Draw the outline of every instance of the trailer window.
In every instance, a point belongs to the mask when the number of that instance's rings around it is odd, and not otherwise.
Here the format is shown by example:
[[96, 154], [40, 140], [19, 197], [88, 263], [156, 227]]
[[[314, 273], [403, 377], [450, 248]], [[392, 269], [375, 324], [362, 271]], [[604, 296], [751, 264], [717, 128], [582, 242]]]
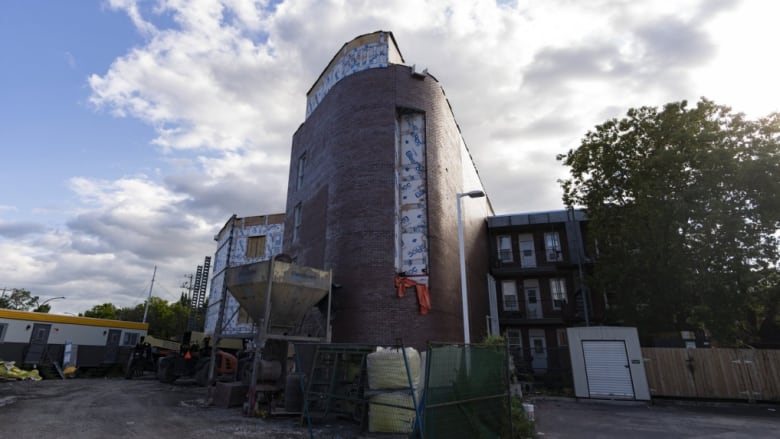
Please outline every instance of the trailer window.
[[8, 324], [7, 323], [3, 323], [1, 324], [0, 325], [0, 342], [1, 344], [4, 340], [4, 338], [7, 328]]
[[130, 332], [125, 332], [124, 334], [123, 345], [136, 345], [138, 341], [139, 335], [138, 333]]

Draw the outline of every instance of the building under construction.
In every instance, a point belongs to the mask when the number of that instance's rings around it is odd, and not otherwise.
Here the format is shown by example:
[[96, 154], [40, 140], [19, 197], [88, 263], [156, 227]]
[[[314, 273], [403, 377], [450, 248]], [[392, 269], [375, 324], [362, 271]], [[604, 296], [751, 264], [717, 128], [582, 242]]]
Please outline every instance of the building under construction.
[[488, 252], [486, 218], [493, 213], [488, 198], [460, 199], [456, 194], [484, 189], [441, 85], [429, 72], [406, 65], [392, 33], [380, 31], [358, 37], [342, 46], [307, 93], [306, 119], [293, 136], [283, 249], [298, 264], [332, 271], [336, 287], [333, 292], [333, 341], [390, 345], [402, 339], [405, 344], [421, 348], [429, 341], [459, 342], [464, 340], [458, 243], [457, 203], [461, 202], [464, 214], [464, 236], [472, 339], [477, 340], [486, 333]]
[[[272, 214], [244, 217], [232, 216], [214, 238], [218, 245], [215, 254], [204, 332], [215, 333], [220, 307], [220, 299], [225, 288], [225, 272], [228, 268], [267, 260], [281, 252], [284, 226], [284, 214]], [[243, 338], [252, 338], [254, 333], [254, 322], [245, 310], [241, 308], [233, 295], [226, 291], [221, 334], [226, 337]]]

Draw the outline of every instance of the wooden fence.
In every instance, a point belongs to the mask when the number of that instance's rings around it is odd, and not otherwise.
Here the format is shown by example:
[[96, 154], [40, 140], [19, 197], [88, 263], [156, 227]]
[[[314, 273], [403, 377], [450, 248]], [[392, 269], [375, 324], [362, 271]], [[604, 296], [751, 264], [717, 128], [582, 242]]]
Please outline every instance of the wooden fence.
[[713, 348], [708, 349], [660, 348], [642, 348], [648, 383], [652, 396], [658, 396], [690, 398], [737, 399], [752, 401], [780, 401], [780, 350], [736, 349]]

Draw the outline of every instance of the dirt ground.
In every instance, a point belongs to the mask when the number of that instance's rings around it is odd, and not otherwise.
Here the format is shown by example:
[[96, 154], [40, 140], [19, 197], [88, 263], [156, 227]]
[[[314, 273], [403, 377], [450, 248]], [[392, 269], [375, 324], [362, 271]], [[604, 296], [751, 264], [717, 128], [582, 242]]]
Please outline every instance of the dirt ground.
[[[206, 405], [207, 389], [185, 381], [177, 382], [171, 385], [159, 383], [151, 377], [136, 379], [108, 378], [30, 381], [0, 381], [0, 438], [81, 438], [191, 438], [258, 437], [274, 439], [310, 438], [309, 428], [301, 424], [299, 416], [263, 419], [243, 416], [240, 408], [220, 408]], [[312, 437], [345, 439], [371, 437], [360, 432], [358, 424], [336, 421], [330, 424], [314, 425]]]

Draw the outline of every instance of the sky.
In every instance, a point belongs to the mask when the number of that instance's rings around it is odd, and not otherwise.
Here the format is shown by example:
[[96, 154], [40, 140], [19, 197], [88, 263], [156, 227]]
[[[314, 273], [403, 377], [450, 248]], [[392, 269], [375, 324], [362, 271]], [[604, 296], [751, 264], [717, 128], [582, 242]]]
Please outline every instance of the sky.
[[589, 129], [632, 108], [705, 97], [755, 118], [780, 110], [780, 62], [775, 45], [780, 39], [780, 3], [761, 0], [516, 0], [251, 1], [239, 0], [86, 0], [77, 2], [8, 0], [0, 8], [0, 288], [24, 288], [50, 303], [53, 313], [79, 313], [108, 301], [120, 307], [144, 303], [156, 268], [153, 294], [169, 302], [178, 299], [189, 274], [217, 249], [214, 237], [232, 214], [246, 216], [284, 212], [292, 135], [305, 118], [306, 93], [341, 45], [357, 36], [379, 30], [392, 31], [407, 64], [425, 68], [441, 82], [497, 215], [563, 208], [558, 180], [568, 172], [554, 157], [576, 147]]

